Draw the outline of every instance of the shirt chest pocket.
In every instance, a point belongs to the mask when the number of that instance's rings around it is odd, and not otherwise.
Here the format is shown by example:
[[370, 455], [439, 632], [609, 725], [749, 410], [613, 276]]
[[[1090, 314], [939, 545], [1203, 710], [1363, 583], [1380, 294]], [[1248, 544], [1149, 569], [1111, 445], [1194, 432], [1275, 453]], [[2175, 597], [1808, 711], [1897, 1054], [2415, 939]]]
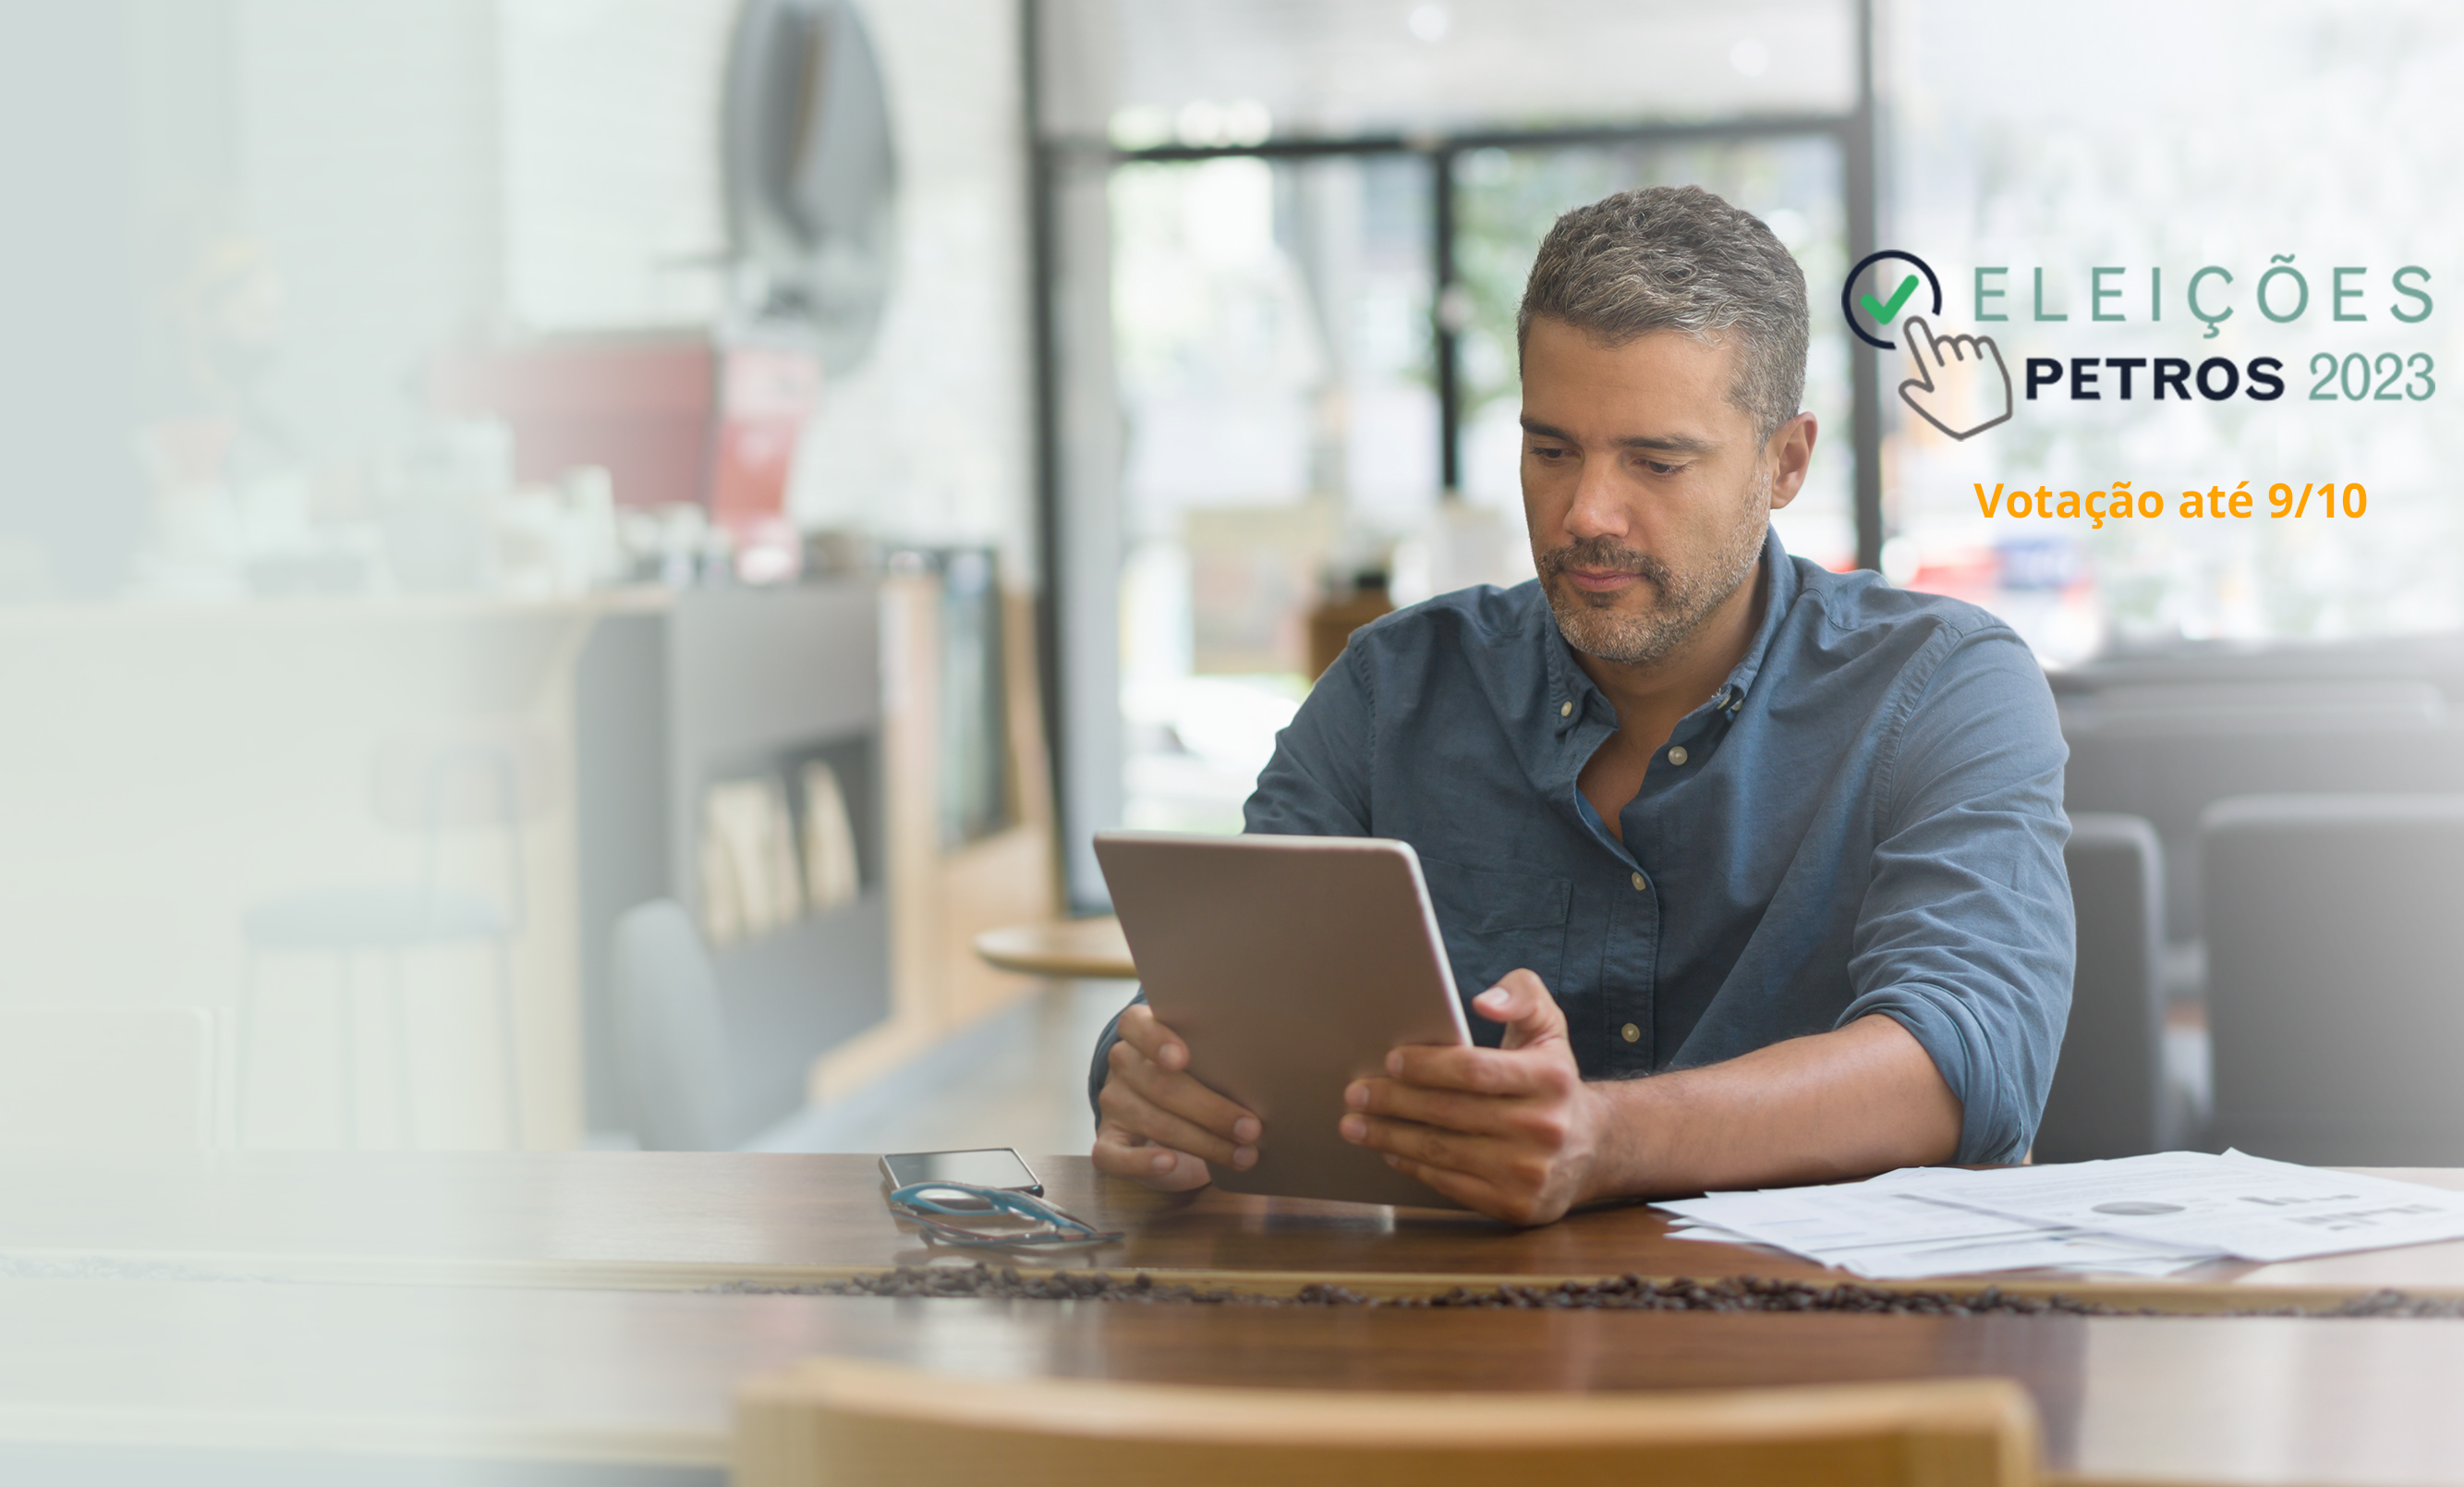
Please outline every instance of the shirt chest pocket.
[[1469, 1000], [1518, 967], [1535, 972], [1552, 992], [1559, 992], [1565, 936], [1573, 891], [1572, 879], [1543, 874], [1475, 869], [1425, 856], [1421, 863], [1460, 994]]

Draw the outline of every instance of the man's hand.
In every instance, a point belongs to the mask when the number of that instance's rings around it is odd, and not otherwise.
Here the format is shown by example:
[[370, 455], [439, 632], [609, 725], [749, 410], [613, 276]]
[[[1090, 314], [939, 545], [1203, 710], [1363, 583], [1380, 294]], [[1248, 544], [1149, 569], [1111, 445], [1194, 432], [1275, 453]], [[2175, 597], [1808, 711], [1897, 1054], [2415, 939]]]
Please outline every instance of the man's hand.
[[1630, 1079], [1585, 1084], [1567, 1043], [1563, 1016], [1535, 974], [1518, 969], [1471, 1004], [1483, 1016], [1507, 1025], [1502, 1049], [1410, 1047], [1389, 1054], [1389, 1077], [1356, 1081], [1348, 1088], [1343, 1136], [1383, 1153], [1397, 1168], [1479, 1211], [1521, 1225], [1548, 1223], [1589, 1202], [1859, 1178], [1896, 1167], [1948, 1162], [1958, 1151], [1964, 1108], [1916, 1038], [1891, 1017], [1874, 1012], [1831, 1032], [1789, 1039], [1714, 1065]]
[[1099, 1096], [1100, 1118], [1091, 1158], [1100, 1171], [1139, 1181], [1163, 1191], [1201, 1187], [1211, 1181], [1209, 1162], [1244, 1169], [1255, 1164], [1262, 1126], [1259, 1119], [1188, 1075], [1188, 1047], [1141, 1002], [1125, 1010], [1118, 1022], [1106, 1082]]
[[1902, 399], [1941, 433], [1961, 441], [2011, 419], [2013, 405], [2011, 383], [1996, 344], [1989, 336], [1954, 335], [1936, 336], [1922, 317], [1910, 316], [1902, 327], [1902, 336], [1912, 356], [1916, 375], [1899, 384]]
[[1522, 1226], [1549, 1223], [1593, 1196], [1593, 1173], [1614, 1130], [1608, 1099], [1584, 1080], [1567, 1040], [1565, 1018], [1537, 975], [1517, 969], [1470, 1004], [1483, 1017], [1507, 1025], [1502, 1048], [1404, 1047], [1390, 1053], [1387, 1077], [1355, 1081], [1345, 1092], [1351, 1111], [1340, 1122], [1345, 1139], [1382, 1152], [1396, 1168], [1478, 1211]]

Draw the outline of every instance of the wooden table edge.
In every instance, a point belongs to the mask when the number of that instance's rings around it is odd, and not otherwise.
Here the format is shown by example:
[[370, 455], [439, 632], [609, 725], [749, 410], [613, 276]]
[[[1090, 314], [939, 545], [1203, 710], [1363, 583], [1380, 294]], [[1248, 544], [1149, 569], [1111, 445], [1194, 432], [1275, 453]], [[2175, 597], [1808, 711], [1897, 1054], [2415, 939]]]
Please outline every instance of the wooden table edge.
[[[1056, 921], [1044, 923], [1002, 926], [981, 932], [972, 941], [973, 951], [985, 963], [1003, 971], [1052, 979], [1136, 980], [1136, 973], [1115, 919], [1106, 916], [1088, 920]], [[1085, 942], [1102, 940], [1104, 943], [1091, 949]]]
[[[0, 1459], [10, 1446], [332, 1454], [374, 1457], [673, 1466], [725, 1470], [733, 1463], [733, 1430], [540, 1428], [439, 1417], [97, 1407], [0, 1406]], [[2248, 1487], [2246, 1482], [2204, 1475], [2174, 1476], [2107, 1476], [2069, 1470], [2043, 1474], [2044, 1487]]]
[[[7, 1251], [9, 1260], [127, 1266], [137, 1279], [690, 1292], [788, 1291], [888, 1274], [898, 1267], [886, 1264], [588, 1260], [444, 1260], [423, 1257], [231, 1254], [209, 1252], [19, 1250]], [[2068, 1299], [2172, 1315], [2213, 1315], [2297, 1307], [2319, 1311], [2392, 1288], [2375, 1284], [2336, 1285], [2173, 1281], [2168, 1279], [1976, 1276], [1876, 1281], [1846, 1274], [1814, 1276], [1752, 1276], [1749, 1271], [1722, 1274], [1634, 1275], [1663, 1287], [1688, 1281], [1707, 1287], [1730, 1277], [1782, 1280], [1816, 1288], [1851, 1287], [1881, 1293]], [[1553, 1273], [1537, 1274], [1280, 1271], [1118, 1265], [1052, 1266], [990, 1255], [940, 1257], [915, 1270], [964, 1272], [979, 1264], [1027, 1279], [1101, 1276], [1122, 1283], [1147, 1276], [1155, 1285], [1265, 1298], [1289, 1298], [1308, 1286], [1332, 1287], [1374, 1299], [1408, 1299], [1508, 1287], [1537, 1291], [1617, 1282], [1626, 1274]], [[2404, 1287], [2405, 1295], [2430, 1298], [2464, 1298], [2464, 1286]], [[58, 1276], [104, 1281], [121, 1276]]]
[[987, 949], [979, 943], [975, 947], [979, 958], [994, 968], [1012, 973], [1048, 979], [1067, 979], [1129, 981], [1136, 979], [1133, 973], [1125, 972], [1116, 962], [1102, 959], [1054, 956], [1013, 956]]

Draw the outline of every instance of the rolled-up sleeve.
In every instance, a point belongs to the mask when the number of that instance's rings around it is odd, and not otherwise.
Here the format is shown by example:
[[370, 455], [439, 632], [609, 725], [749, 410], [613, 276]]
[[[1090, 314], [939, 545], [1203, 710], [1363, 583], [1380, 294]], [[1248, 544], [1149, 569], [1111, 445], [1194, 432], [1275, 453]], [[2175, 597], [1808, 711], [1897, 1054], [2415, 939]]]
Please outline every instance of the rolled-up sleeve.
[[1877, 842], [1856, 928], [1849, 970], [1855, 995], [1839, 1024], [1877, 1012], [1893, 1018], [1917, 1038], [1965, 1109], [1958, 1162], [2016, 1162], [2029, 1148], [2051, 1084], [2067, 1020], [2075, 952], [2073, 908], [2062, 854], [2069, 830], [2061, 802], [2066, 753], [2050, 690], [2034, 657], [2010, 631], [1941, 635], [1944, 656], [1888, 738], [1888, 766], [1875, 800]]

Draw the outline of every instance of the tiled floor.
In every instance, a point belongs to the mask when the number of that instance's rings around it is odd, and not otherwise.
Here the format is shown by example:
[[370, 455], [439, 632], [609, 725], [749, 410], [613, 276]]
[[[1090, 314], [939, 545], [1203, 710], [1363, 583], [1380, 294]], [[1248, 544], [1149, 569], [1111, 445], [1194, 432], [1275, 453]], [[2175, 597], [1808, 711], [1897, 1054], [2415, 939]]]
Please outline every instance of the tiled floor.
[[745, 1147], [754, 1151], [877, 1153], [1008, 1146], [1030, 1158], [1054, 1153], [1084, 1153], [1092, 1142], [1092, 1123], [1085, 1091], [1092, 1046], [1107, 1021], [1130, 1000], [1133, 988], [1119, 981], [1056, 982], [1050, 988], [955, 1035], [872, 1085], [830, 1105], [807, 1108], [762, 1134]]

